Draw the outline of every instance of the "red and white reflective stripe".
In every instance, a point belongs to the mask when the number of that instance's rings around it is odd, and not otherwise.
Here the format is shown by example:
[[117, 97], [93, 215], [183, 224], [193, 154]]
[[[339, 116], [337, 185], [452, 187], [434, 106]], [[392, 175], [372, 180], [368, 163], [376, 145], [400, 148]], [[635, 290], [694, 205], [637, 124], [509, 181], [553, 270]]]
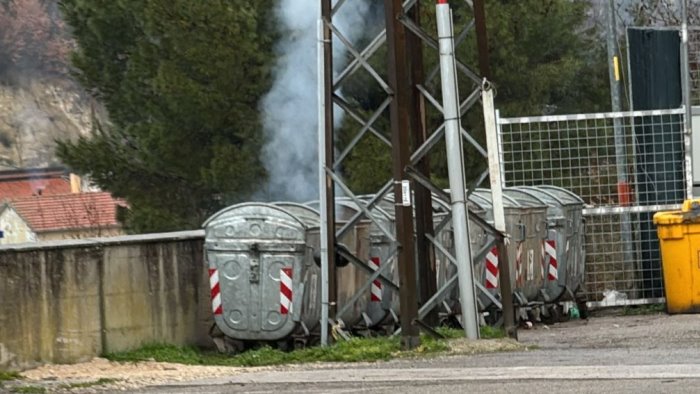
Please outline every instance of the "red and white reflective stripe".
[[544, 280], [546, 268], [546, 260], [545, 245], [545, 241], [541, 241], [541, 269], [540, 271], [541, 275], [541, 279]]
[[218, 270], [209, 268], [209, 277], [211, 293], [212, 306], [212, 310], [214, 315], [221, 315], [223, 312], [221, 298], [219, 280]]
[[292, 290], [293, 286], [292, 279], [292, 268], [281, 268], [280, 273], [280, 313], [285, 315], [291, 312], [292, 306]]
[[486, 274], [486, 288], [490, 289], [494, 289], [498, 287], [499, 272], [498, 261], [498, 252], [496, 246], [487, 253], [485, 261], [486, 269], [485, 276]]
[[548, 271], [548, 280], [558, 280], [558, 267], [556, 247], [556, 240], [546, 240], [545, 243], [545, 251], [549, 258]]
[[[371, 294], [371, 302], [382, 302], [382, 284], [379, 279], [375, 279], [372, 283], [370, 288]], [[375, 271], [379, 269], [380, 265], [380, 259], [377, 257], [372, 257], [369, 262], [369, 266]]]
[[516, 276], [517, 282], [522, 283], [523, 279], [523, 269], [522, 261], [523, 243], [518, 243], [517, 249], [516, 252]]

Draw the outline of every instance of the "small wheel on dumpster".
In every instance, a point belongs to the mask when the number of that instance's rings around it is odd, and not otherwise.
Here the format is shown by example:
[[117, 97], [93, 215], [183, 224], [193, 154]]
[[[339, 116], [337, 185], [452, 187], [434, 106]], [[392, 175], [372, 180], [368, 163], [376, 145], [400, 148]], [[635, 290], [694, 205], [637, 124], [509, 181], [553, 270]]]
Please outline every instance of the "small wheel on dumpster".
[[309, 341], [307, 338], [295, 338], [293, 342], [294, 346], [293, 345], [294, 350], [298, 350], [306, 348]]
[[588, 319], [589, 315], [589, 313], [587, 304], [587, 300], [585, 296], [581, 296], [576, 298], [576, 302], [579, 313], [580, 320], [581, 319]]
[[244, 343], [224, 336], [222, 337], [212, 338], [219, 352], [225, 354], [232, 355], [240, 353], [244, 351], [246, 347]]
[[559, 321], [560, 323], [567, 322], [571, 320], [568, 310], [566, 310], [563, 305], [557, 305], [558, 309], [560, 313], [559, 317]]
[[455, 314], [451, 314], [441, 319], [440, 324], [442, 326], [444, 326], [450, 328], [458, 329], [462, 329], [461, 323], [459, 321]]
[[562, 316], [561, 311], [559, 305], [554, 304], [546, 306], [547, 310], [547, 316], [542, 315], [542, 323], [550, 325], [558, 323], [562, 321]]
[[281, 340], [276, 343], [277, 350], [278, 349], [284, 352], [288, 352], [294, 349], [294, 345], [295, 345], [293, 340]]
[[217, 349], [220, 353], [229, 354], [234, 354], [242, 352], [245, 348], [245, 344], [241, 341], [234, 340], [226, 336], [218, 327], [215, 322], [210, 329], [209, 333], [213, 343]]
[[489, 313], [485, 320], [486, 320], [487, 325], [491, 326], [502, 325], [503, 323], [503, 314], [502, 310], [494, 306], [488, 310]]

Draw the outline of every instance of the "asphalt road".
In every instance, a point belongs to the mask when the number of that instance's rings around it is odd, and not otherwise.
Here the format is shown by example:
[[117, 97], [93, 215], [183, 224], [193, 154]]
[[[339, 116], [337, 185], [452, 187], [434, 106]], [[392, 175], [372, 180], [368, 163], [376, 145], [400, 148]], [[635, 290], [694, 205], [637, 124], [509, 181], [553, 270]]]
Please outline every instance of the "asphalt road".
[[569, 393], [700, 393], [700, 315], [669, 316], [665, 315], [646, 316], [593, 318], [587, 321], [574, 321], [549, 327], [536, 325], [535, 329], [520, 332], [520, 342], [534, 346], [534, 350], [466, 356], [451, 356], [423, 359], [397, 360], [381, 363], [304, 365], [254, 372], [245, 372], [228, 377], [146, 388], [142, 393], [335, 393], [430, 393], [463, 392], [507, 393], [543, 391]]

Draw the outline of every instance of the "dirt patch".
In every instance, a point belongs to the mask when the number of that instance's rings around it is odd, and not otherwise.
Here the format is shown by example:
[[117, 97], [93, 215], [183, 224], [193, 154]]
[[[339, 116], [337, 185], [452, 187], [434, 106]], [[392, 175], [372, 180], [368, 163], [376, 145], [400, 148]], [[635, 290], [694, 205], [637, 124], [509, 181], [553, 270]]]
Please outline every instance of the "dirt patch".
[[[268, 367], [244, 368], [213, 366], [197, 366], [156, 362], [120, 363], [111, 361], [101, 358], [96, 358], [88, 362], [68, 365], [46, 365], [22, 372], [23, 380], [5, 383], [5, 389], [12, 390], [21, 387], [42, 387], [48, 392], [90, 393], [105, 390], [115, 390], [124, 391], [146, 386], [162, 384], [169, 382], [179, 382], [233, 375], [244, 372], [259, 371], [269, 369]], [[94, 383], [89, 387], [75, 387], [80, 385]], [[107, 383], [97, 383], [101, 379]]]
[[[96, 358], [88, 362], [68, 365], [46, 365], [22, 372], [23, 380], [7, 383], [5, 388], [10, 390], [22, 387], [44, 388], [48, 393], [94, 393], [102, 391], [128, 391], [143, 387], [215, 378], [253, 372], [269, 370], [274, 368], [287, 370], [309, 368], [341, 368], [347, 363], [318, 363], [254, 368], [188, 365], [150, 361], [142, 362], [115, 362], [102, 358]], [[510, 339], [469, 340], [465, 339], [454, 339], [449, 341], [449, 351], [443, 354], [461, 355], [528, 350], [527, 346]], [[352, 363], [356, 367], [372, 363]]]
[[449, 344], [450, 348], [450, 353], [464, 355], [488, 353], [514, 351], [521, 351], [528, 350], [528, 346], [511, 339], [491, 339], [477, 340], [459, 339], [451, 340]]

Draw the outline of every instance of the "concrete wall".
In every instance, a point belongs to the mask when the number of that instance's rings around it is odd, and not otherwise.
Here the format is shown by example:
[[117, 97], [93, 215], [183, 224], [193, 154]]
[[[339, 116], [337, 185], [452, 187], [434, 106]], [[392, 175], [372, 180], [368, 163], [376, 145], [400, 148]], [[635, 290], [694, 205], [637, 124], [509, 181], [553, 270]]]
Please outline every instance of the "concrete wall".
[[102, 237], [112, 237], [121, 236], [125, 234], [121, 227], [95, 227], [97, 228], [70, 230], [46, 231], [37, 233], [37, 237], [39, 241], [50, 241], [74, 239], [78, 239]]
[[211, 346], [208, 332], [212, 323], [207, 272], [203, 259], [203, 231], [67, 241], [46, 242], [0, 246], [0, 368], [25, 368], [42, 363], [71, 363], [89, 359], [104, 353], [132, 349], [149, 342], [160, 342], [184, 345]]

